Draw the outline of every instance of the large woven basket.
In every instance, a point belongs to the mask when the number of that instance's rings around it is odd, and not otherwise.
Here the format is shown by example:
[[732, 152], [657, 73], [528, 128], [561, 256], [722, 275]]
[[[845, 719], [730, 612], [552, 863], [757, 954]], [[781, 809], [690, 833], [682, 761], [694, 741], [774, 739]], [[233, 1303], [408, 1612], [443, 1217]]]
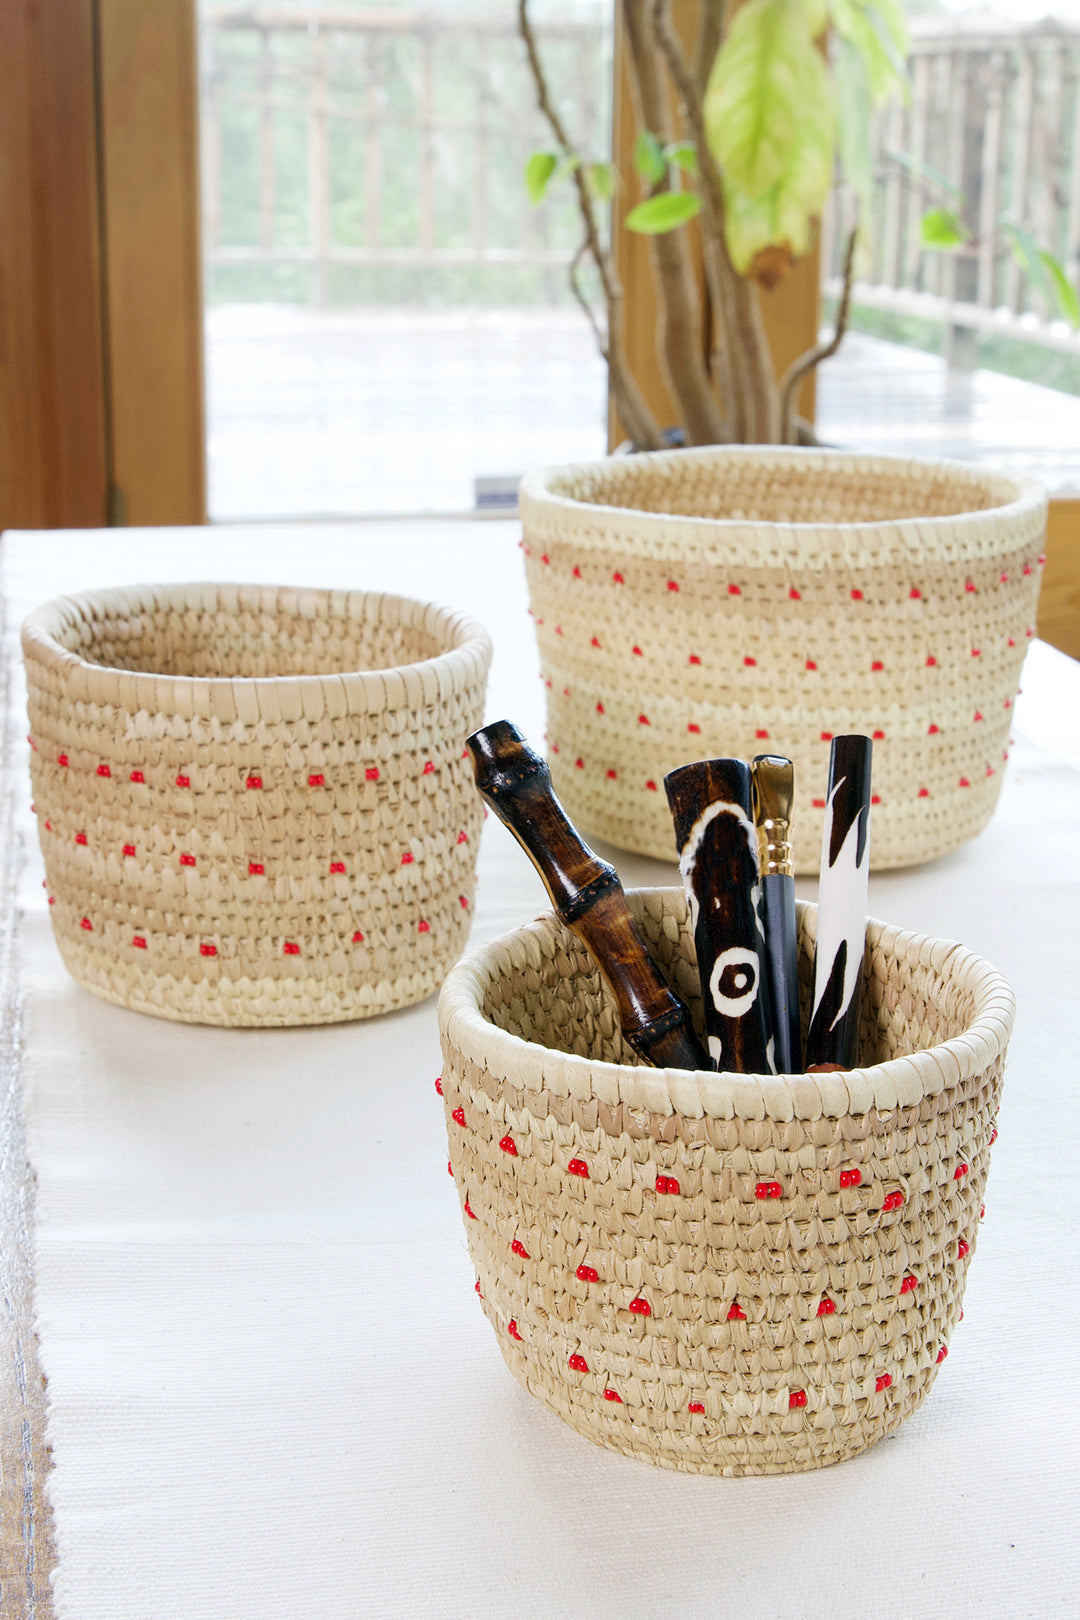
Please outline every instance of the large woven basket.
[[[870, 924], [860, 1056], [867, 1067], [848, 1073], [771, 1079], [637, 1067], [618, 1029], [611, 998], [582, 945], [550, 915], [486, 946], [453, 969], [439, 999], [444, 1064], [441, 1081], [454, 1174], [481, 1300], [511, 1371], [576, 1430], [602, 1445], [686, 1472], [741, 1474], [805, 1470], [848, 1458], [895, 1429], [925, 1398], [947, 1353], [976, 1239], [1013, 1012], [1012, 992], [999, 974], [960, 946]], [[653, 890], [629, 897], [655, 955], [701, 1020], [685, 900], [677, 890]], [[807, 994], [816, 908], [799, 906], [803, 987]]]
[[462, 744], [481, 719], [491, 643], [481, 625], [465, 616], [391, 595], [194, 584], [112, 591], [51, 602], [30, 615], [22, 629], [29, 699], [32, 780], [55, 937], [72, 976], [110, 1001], [172, 1019], [231, 1025], [310, 1024], [368, 1016], [415, 1002], [434, 990], [464, 945], [469, 926], [481, 809]]
[[620, 457], [532, 474], [520, 486], [529, 587], [547, 693], [549, 753], [554, 785], [570, 814], [587, 831], [625, 848], [672, 860], [675, 847], [661, 782], [666, 772], [695, 758], [786, 753], [797, 765], [796, 857], [799, 870], [817, 869], [831, 735], [859, 731], [875, 738], [873, 864], [879, 868], [915, 863], [947, 851], [978, 833], [994, 811], [1008, 749], [1009, 723], [1028, 638], [1034, 633], [1047, 503], [1039, 488], [961, 465], [791, 449], [710, 449]]

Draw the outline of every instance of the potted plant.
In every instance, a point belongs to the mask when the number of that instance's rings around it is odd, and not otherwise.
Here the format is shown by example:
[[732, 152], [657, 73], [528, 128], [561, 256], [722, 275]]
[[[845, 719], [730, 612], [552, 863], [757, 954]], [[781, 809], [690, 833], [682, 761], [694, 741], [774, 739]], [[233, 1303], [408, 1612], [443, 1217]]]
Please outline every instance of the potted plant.
[[[1042, 492], [972, 468], [821, 451], [796, 411], [800, 384], [842, 341], [860, 239], [848, 241], [835, 331], [776, 377], [762, 324], [758, 288], [776, 284], [810, 246], [837, 162], [858, 193], [870, 199], [867, 126], [872, 109], [902, 84], [906, 40], [899, 0], [749, 0], [737, 9], [705, 0], [693, 56], [672, 27], [670, 0], [622, 0], [623, 30], [640, 125], [633, 160], [645, 194], [624, 223], [650, 235], [660, 308], [658, 343], [687, 448], [529, 475], [520, 490], [527, 570], [546, 686], [552, 776], [572, 815], [617, 845], [671, 858], [671, 832], [659, 786], [667, 769], [706, 754], [786, 753], [797, 762], [800, 866], [816, 864], [829, 738], [856, 730], [876, 738], [874, 864], [905, 865], [952, 848], [984, 826], [995, 806], [1024, 649], [1034, 624], [1046, 511]], [[584, 229], [570, 277], [607, 361], [615, 409], [637, 449], [658, 451], [666, 440], [626, 360], [623, 297], [602, 216], [618, 182], [611, 165], [576, 150], [544, 74], [526, 0], [519, 0], [519, 26], [554, 147], [530, 157], [525, 178], [535, 201], [560, 182], [572, 186]], [[946, 248], [963, 239], [962, 225], [931, 209], [927, 235]], [[689, 222], [700, 230], [704, 297], [694, 276]], [[598, 318], [581, 278], [591, 263], [604, 315]]]

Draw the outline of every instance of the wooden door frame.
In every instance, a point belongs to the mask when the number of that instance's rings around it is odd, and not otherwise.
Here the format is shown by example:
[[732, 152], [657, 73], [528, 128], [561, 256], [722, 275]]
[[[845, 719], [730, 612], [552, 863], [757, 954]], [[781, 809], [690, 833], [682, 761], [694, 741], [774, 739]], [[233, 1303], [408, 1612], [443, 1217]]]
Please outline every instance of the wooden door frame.
[[206, 512], [202, 310], [198, 203], [196, 29], [194, 0], [6, 0], [0, 7], [0, 187], [6, 227], [0, 235], [0, 527], [98, 527], [114, 521], [149, 524], [203, 522]]

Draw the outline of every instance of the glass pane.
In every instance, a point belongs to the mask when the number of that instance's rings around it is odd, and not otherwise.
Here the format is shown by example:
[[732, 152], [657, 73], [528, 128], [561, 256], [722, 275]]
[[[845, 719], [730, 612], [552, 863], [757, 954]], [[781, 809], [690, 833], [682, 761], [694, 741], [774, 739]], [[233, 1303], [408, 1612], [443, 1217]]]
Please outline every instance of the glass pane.
[[[1075, 292], [1080, 264], [1080, 19], [1074, 2], [1048, 21], [1044, 0], [995, 0], [992, 5], [924, 0], [910, 6], [909, 96], [878, 115], [872, 141], [875, 205], [868, 253], [857, 269], [849, 332], [837, 356], [819, 369], [816, 431], [828, 442], [899, 452], [946, 454], [1041, 477], [1055, 493], [1080, 490], [1080, 336], [1069, 317], [1067, 285]], [[854, 218], [853, 200], [841, 194], [833, 200], [824, 228], [823, 279], [827, 323], [836, 311], [844, 253]], [[956, 215], [964, 240], [952, 250], [935, 250], [923, 241], [922, 219], [932, 208]]]
[[[552, 141], [539, 115], [511, 0], [430, 0], [422, 12], [400, 0], [319, 6], [265, 3], [251, 11], [199, 0], [210, 515], [215, 519], [472, 509], [500, 497], [529, 466], [602, 454], [606, 445], [606, 374], [589, 329], [569, 290], [567, 267], [579, 241], [572, 201], [534, 211], [526, 199], [522, 167], [529, 152]], [[534, 0], [533, 9], [551, 82], [582, 150], [603, 155], [610, 145], [611, 7], [602, 0]]]

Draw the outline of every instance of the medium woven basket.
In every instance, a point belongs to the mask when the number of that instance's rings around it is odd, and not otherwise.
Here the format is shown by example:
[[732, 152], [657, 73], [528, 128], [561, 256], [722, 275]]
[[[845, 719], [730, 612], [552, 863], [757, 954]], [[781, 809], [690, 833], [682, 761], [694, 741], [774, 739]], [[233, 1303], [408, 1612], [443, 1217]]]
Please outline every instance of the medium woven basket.
[[[451, 1158], [479, 1293], [505, 1359], [522, 1384], [579, 1432], [604, 1446], [682, 1471], [736, 1475], [807, 1470], [853, 1456], [896, 1428], [924, 1399], [947, 1352], [976, 1239], [1014, 1007], [1010, 988], [998, 973], [960, 946], [869, 924], [861, 1044], [863, 1067], [850, 1073], [772, 1079], [638, 1067], [616, 1024], [613, 1001], [582, 945], [550, 914], [467, 957], [449, 975], [439, 1001], [444, 1066], [441, 1078]], [[649, 890], [629, 896], [654, 954], [700, 1023], [700, 998], [683, 894], [677, 890]], [[808, 999], [816, 907], [798, 907], [804, 1004]]]
[[22, 637], [29, 693], [32, 782], [55, 936], [68, 969], [79, 982], [120, 1005], [178, 1020], [233, 1025], [313, 1024], [367, 1016], [412, 1003], [434, 991], [463, 946], [469, 927], [481, 809], [462, 744], [481, 719], [491, 643], [481, 625], [462, 615], [390, 595], [190, 583], [117, 590], [51, 602], [26, 619]]
[[1039, 488], [961, 465], [803, 450], [722, 448], [618, 457], [530, 474], [519, 491], [528, 579], [547, 695], [549, 756], [554, 784], [569, 813], [588, 831], [624, 848], [671, 860], [675, 850], [661, 781], [668, 771], [695, 758], [784, 753], [796, 761], [798, 870], [817, 870], [831, 735], [859, 731], [875, 738], [873, 865], [892, 868], [937, 856], [979, 833], [995, 809], [1008, 749], [1010, 715], [1028, 639], [1034, 632], [1047, 510]]

